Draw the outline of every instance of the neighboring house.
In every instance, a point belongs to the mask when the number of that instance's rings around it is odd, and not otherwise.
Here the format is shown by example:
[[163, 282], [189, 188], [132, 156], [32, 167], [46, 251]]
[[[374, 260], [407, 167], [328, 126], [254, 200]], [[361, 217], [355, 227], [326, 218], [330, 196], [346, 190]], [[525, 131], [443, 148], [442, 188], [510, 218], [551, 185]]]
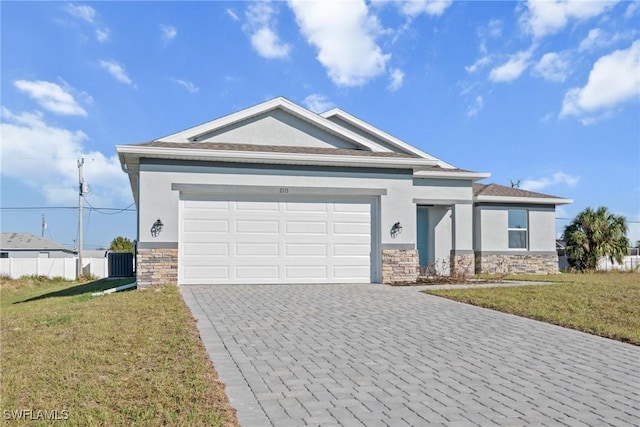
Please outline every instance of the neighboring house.
[[123, 169], [128, 173], [138, 213], [138, 263], [137, 278], [139, 287], [168, 283], [191, 284], [229, 283], [386, 283], [414, 281], [422, 268], [441, 263], [447, 272], [491, 272], [503, 269], [514, 272], [557, 273], [558, 261], [555, 249], [555, 206], [571, 200], [490, 184], [475, 184], [491, 174], [462, 170], [428, 154], [337, 108], [318, 115], [285, 99], [276, 98], [250, 108], [144, 144], [116, 146]]
[[77, 252], [59, 244], [28, 233], [22, 233], [2, 232], [0, 238], [0, 258], [67, 258], [76, 256]]

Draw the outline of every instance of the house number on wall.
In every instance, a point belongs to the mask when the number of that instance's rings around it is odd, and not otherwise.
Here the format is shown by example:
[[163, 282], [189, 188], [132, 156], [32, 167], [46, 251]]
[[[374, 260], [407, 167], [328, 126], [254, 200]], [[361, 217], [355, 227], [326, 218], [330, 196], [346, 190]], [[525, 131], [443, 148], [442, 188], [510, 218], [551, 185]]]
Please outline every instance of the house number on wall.
[[289, 188], [284, 187], [283, 189], [282, 186], [279, 190], [279, 193], [289, 193]]

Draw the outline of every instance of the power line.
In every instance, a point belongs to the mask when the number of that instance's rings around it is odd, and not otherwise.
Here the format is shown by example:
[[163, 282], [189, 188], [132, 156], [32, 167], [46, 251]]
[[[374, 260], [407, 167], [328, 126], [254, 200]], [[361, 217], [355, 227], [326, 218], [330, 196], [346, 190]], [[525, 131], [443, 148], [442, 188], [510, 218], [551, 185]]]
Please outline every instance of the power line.
[[[135, 204], [133, 203], [132, 203], [128, 206], [124, 208], [120, 209], [116, 208], [97, 208], [91, 205], [91, 204], [88, 199], [85, 198], [85, 200], [89, 206], [90, 211], [95, 211], [98, 213], [105, 215], [113, 215], [126, 211], [135, 211], [135, 209], [129, 209]], [[115, 212], [108, 213], [102, 212], [101, 211], [103, 210], [115, 210]]]
[[[78, 210], [78, 206], [66, 207], [58, 206], [60, 207], [0, 207], [0, 210], [19, 211], [46, 210]], [[135, 204], [133, 203], [128, 206], [124, 208], [104, 207], [95, 207], [91, 206], [87, 209], [98, 211], [116, 211], [118, 212], [107, 214], [108, 215], [112, 215], [116, 213], [125, 212], [134, 212], [137, 210], [130, 208]]]

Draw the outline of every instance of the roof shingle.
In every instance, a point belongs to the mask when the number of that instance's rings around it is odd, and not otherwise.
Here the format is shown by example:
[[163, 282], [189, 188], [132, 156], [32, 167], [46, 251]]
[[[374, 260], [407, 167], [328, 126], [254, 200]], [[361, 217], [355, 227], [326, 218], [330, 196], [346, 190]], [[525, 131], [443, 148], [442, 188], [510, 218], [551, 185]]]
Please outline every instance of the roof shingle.
[[386, 157], [405, 158], [416, 158], [419, 156], [407, 154], [391, 152], [375, 152], [371, 151], [333, 148], [315, 147], [281, 146], [249, 144], [224, 143], [198, 142], [183, 143], [181, 142], [168, 142], [152, 141], [145, 143], [135, 145], [145, 147], [170, 148], [188, 149], [221, 150], [255, 152], [293, 153], [298, 154], [326, 154], [331, 155], [354, 156]]

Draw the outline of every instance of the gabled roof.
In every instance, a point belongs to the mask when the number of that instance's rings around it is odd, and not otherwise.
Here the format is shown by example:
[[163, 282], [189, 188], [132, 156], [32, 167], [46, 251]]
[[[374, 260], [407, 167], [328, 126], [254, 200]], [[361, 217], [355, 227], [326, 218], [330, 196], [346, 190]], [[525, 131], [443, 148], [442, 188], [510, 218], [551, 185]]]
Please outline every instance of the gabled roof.
[[59, 244], [34, 235], [29, 233], [21, 233], [3, 232], [0, 236], [0, 249], [5, 250], [18, 250], [41, 251], [61, 251], [71, 253], [76, 253], [73, 250]]
[[338, 108], [334, 108], [321, 114], [322, 117], [329, 119], [335, 117], [366, 133], [382, 140], [388, 144], [406, 152], [411, 153], [417, 156], [434, 160], [438, 162], [437, 166], [446, 169], [455, 169], [455, 167], [395, 137], [380, 129], [375, 127], [348, 113]]
[[342, 127], [282, 97], [278, 97], [259, 104], [205, 123], [164, 137], [159, 138], [155, 141], [164, 142], [196, 142], [200, 139], [222, 128], [227, 127], [251, 118], [278, 109], [284, 111], [298, 118], [308, 122], [329, 133], [340, 137], [360, 148], [365, 150], [386, 152], [391, 151], [374, 143], [361, 136]]
[[[136, 204], [138, 200], [138, 178], [141, 159], [157, 158], [164, 159], [283, 165], [298, 165], [413, 169], [415, 177], [476, 180], [485, 178], [490, 175], [460, 170], [340, 110], [334, 109], [321, 116], [282, 97], [278, 97], [254, 106], [208, 122], [146, 143], [116, 146], [122, 168], [128, 175]], [[336, 147], [312, 146], [304, 143], [294, 144], [284, 137], [280, 145], [277, 137], [272, 145], [255, 138], [255, 134], [245, 143], [243, 138], [233, 141], [223, 140], [225, 133], [246, 125], [250, 126], [267, 116], [275, 116], [274, 110], [290, 115], [297, 120], [307, 122], [312, 128], [345, 143]]]
[[535, 192], [494, 184], [487, 184], [473, 183], [474, 202], [517, 203], [527, 203], [555, 205], [568, 204], [573, 202], [573, 200]]

